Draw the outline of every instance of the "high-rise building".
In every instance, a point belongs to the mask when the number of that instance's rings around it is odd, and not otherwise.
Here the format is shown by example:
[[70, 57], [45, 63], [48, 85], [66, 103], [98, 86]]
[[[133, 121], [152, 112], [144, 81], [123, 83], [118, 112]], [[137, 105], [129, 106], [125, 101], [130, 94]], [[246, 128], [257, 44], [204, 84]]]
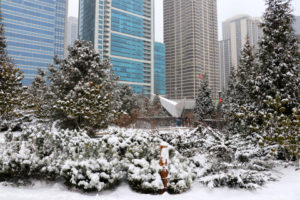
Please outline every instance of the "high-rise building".
[[165, 44], [157, 42], [155, 42], [154, 47], [154, 60], [155, 64], [154, 65], [154, 90], [155, 94], [164, 95], [166, 94], [165, 81], [165, 66], [166, 68], [165, 61]]
[[240, 58], [240, 53], [243, 47], [246, 42], [248, 35], [250, 42], [250, 44], [256, 47], [257, 46], [259, 41], [262, 36], [262, 30], [259, 25], [261, 23], [259, 18], [254, 18], [247, 15], [238, 15], [223, 22], [222, 24], [223, 40], [230, 40], [231, 46], [231, 63], [232, 67], [236, 68], [238, 65]]
[[209, 86], [212, 89], [213, 99], [217, 100], [220, 87], [219, 64], [219, 60], [217, 18], [217, 0], [164, 0], [164, 42], [166, 46], [166, 93], [168, 98], [175, 99], [195, 99], [200, 85], [201, 76], [208, 76]]
[[[67, 47], [71, 46], [75, 43], [73, 42], [78, 39], [78, 18], [74, 17], [70, 16], [72, 17], [68, 17], [67, 34]], [[66, 53], [67, 55], [67, 52]]]
[[300, 37], [300, 16], [296, 16], [295, 19], [294, 24], [293, 28], [294, 26], [294, 28], [297, 36], [298, 34]]
[[29, 85], [35, 76], [38, 68], [40, 68], [47, 71], [47, 66], [53, 63], [53, 59], [54, 55], [58, 55], [60, 58], [64, 58], [65, 39], [66, 18], [67, 16], [68, 0], [8, 0], [1, 0], [0, 5], [7, 42], [7, 49], [9, 56], [13, 59], [16, 66], [20, 68], [24, 73], [25, 78], [23, 80], [23, 85]]
[[299, 52], [300, 50], [300, 16], [296, 16], [295, 18], [294, 25], [295, 26], [293, 26], [295, 30], [296, 36], [299, 42], [298, 45], [299, 43], [298, 47], [299, 45]]
[[150, 93], [154, 93], [154, 14], [154, 0], [80, 0], [79, 11], [79, 39], [87, 40], [92, 42], [95, 48], [105, 58], [110, 58], [113, 66], [114, 73], [120, 77], [120, 83], [129, 84], [133, 89], [135, 93], [141, 93], [145, 95], [150, 95]]
[[221, 40], [223, 41], [219, 41], [219, 54], [220, 72], [220, 86], [222, 91], [225, 91], [228, 86], [229, 79], [230, 75], [231, 65], [231, 44], [230, 40]]

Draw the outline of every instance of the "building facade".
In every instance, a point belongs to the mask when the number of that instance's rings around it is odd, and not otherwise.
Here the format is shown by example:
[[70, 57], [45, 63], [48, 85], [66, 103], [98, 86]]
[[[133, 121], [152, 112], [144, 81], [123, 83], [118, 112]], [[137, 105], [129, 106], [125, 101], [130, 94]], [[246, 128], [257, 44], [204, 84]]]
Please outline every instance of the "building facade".
[[1, 0], [0, 5], [5, 31], [5, 36], [7, 40], [7, 49], [9, 56], [13, 59], [16, 66], [20, 68], [24, 73], [25, 78], [23, 80], [23, 85], [29, 85], [35, 76], [38, 68], [40, 68], [47, 71], [47, 66], [53, 63], [54, 54], [63, 59], [66, 45], [65, 35], [68, 0], [32, 0], [28, 1], [12, 0]]
[[164, 95], [166, 94], [165, 79], [165, 70], [166, 66], [165, 64], [166, 60], [165, 53], [165, 44], [157, 42], [155, 42], [154, 47], [154, 63], [155, 61], [154, 68], [154, 90], [155, 94]]
[[96, 50], [99, 51], [103, 58], [110, 58], [113, 68], [114, 73], [120, 77], [120, 84], [128, 84], [133, 88], [134, 92], [146, 95], [150, 95], [150, 93], [154, 93], [154, 0], [80, 0], [79, 9], [79, 39], [87, 40], [92, 42]]
[[195, 99], [200, 85], [201, 76], [208, 76], [209, 86], [212, 90], [213, 99], [217, 100], [220, 87], [220, 75], [219, 60], [217, 18], [217, 0], [164, 0], [164, 42], [166, 46], [166, 94], [168, 99]]
[[300, 16], [295, 16], [294, 26], [293, 26], [297, 36], [298, 34], [300, 37]]
[[258, 46], [258, 43], [263, 34], [262, 30], [259, 26], [261, 22], [260, 19], [251, 17], [247, 15], [238, 15], [223, 22], [222, 24], [223, 40], [230, 40], [231, 52], [231, 65], [236, 69], [239, 63], [240, 57], [240, 53], [243, 47], [246, 42], [248, 35], [250, 42], [250, 44], [256, 47]]
[[[67, 34], [67, 47], [72, 46], [74, 44], [75, 40], [79, 39], [78, 38], [78, 18], [74, 17], [68, 17]], [[64, 53], [67, 54], [67, 53], [68, 52]], [[67, 48], [66, 49], [67, 51]]]
[[223, 41], [219, 41], [219, 54], [220, 72], [220, 86], [222, 91], [225, 91], [228, 86], [228, 85], [230, 74], [232, 64], [231, 63], [231, 44], [230, 40], [221, 40]]

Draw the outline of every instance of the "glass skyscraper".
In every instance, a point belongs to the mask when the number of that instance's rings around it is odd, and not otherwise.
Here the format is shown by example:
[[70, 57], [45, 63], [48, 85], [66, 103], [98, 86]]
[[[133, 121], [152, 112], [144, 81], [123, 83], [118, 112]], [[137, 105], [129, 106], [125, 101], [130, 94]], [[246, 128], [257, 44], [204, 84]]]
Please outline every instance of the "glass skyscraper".
[[23, 85], [29, 85], [35, 76], [38, 68], [40, 68], [47, 71], [47, 66], [53, 63], [53, 59], [54, 55], [58, 55], [60, 58], [64, 58], [65, 38], [65, 30], [68, 4], [68, 0], [1, 0], [0, 5], [8, 48], [7, 49], [9, 56], [13, 59], [16, 66], [20, 68], [24, 73], [25, 78], [23, 80]]
[[166, 68], [165, 61], [166, 63], [165, 52], [165, 44], [157, 42], [155, 42], [154, 49], [154, 62], [155, 60], [154, 68], [154, 90], [155, 94], [164, 95], [166, 94], [165, 81], [165, 72]]
[[95, 49], [99, 51], [103, 58], [110, 58], [113, 66], [114, 73], [120, 77], [120, 84], [129, 84], [133, 89], [135, 93], [140, 93], [146, 95], [154, 92], [154, 15], [153, 17], [154, 0], [80, 0], [79, 11], [79, 39], [90, 41], [93, 43]]

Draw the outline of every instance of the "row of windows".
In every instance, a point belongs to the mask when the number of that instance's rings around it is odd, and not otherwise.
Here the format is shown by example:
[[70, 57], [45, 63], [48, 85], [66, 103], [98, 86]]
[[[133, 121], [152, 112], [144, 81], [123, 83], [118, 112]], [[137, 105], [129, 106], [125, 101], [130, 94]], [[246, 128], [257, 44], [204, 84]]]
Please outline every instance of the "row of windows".
[[[49, 3], [48, 5], [40, 2], [41, 0], [36, 1], [36, 0], [27, 1], [21, 0], [9, 0], [11, 5], [18, 5], [18, 3], [20, 7], [24, 7], [25, 8], [27, 7], [31, 9], [33, 8], [47, 11], [52, 12], [56, 11], [55, 10], [53, 7], [53, 5], [56, 3], [53, 0], [46, 2]], [[8, 0], [1, 0], [7, 2], [8, 5]], [[50, 4], [51, 2], [52, 4], [51, 6]]]
[[10, 21], [6, 21], [5, 26], [6, 31], [8, 28], [19, 29], [35, 33], [47, 35], [52, 36], [54, 35], [54, 31], [49, 31], [42, 29], [38, 29], [26, 26], [20, 25], [18, 25], [10, 23]]
[[112, 6], [116, 8], [120, 9], [137, 14], [142, 16], [144, 15], [143, 10], [144, 4], [144, 0], [112, 0]]
[[53, 56], [45, 55], [41, 54], [31, 53], [20, 51], [16, 51], [8, 49], [8, 54], [14, 58], [14, 56], [20, 56], [29, 57], [36, 58], [38, 60], [39, 58], [46, 59], [53, 59]]
[[144, 73], [144, 68], [146, 68], [149, 66], [148, 65], [141, 62], [139, 62], [128, 60], [113, 58], [111, 59], [113, 66], [114, 72], [119, 76], [121, 81], [138, 82], [143, 83], [147, 80], [145, 80], [145, 75], [148, 73]]
[[137, 59], [143, 60], [144, 59], [143, 48], [144, 48], [143, 41], [138, 39], [132, 38], [125, 36], [114, 34], [112, 34], [111, 39], [111, 51], [112, 55], [127, 57]]
[[16, 47], [20, 47], [30, 49], [34, 49], [38, 50], [47, 51], [53, 52], [54, 50], [54, 48], [51, 48], [43, 46], [39, 46], [31, 44], [27, 44], [22, 42], [16, 42], [12, 40], [13, 41], [8, 41], [7, 43], [9, 47], [15, 46]]
[[39, 13], [39, 10], [35, 10], [33, 13], [32, 10], [23, 9], [16, 6], [11, 6], [8, 4], [7, 6], [5, 3], [2, 5], [2, 9], [5, 9], [15, 11], [18, 13], [23, 13], [28, 15], [35, 16], [40, 18], [44, 18], [50, 20], [54, 20], [54, 18], [53, 13], [49, 13], [47, 16], [45, 13], [46, 12], [42, 10], [41, 9]]
[[4, 19], [4, 24], [5, 22], [5, 20], [8, 19], [16, 20], [16, 21], [29, 23], [38, 25], [39, 26], [43, 26], [47, 27], [54, 28], [54, 24], [48, 23], [43, 22], [34, 20], [33, 19], [29, 19], [22, 17], [15, 16], [10, 14], [7, 13], [9, 12], [3, 12], [2, 15]]
[[52, 39], [48, 39], [36, 37], [31, 36], [27, 35], [20, 34], [16, 33], [10, 32], [7, 31], [6, 33], [6, 37], [9, 39], [11, 37], [22, 39], [35, 41], [39, 42], [43, 42], [53, 44], [54, 42], [54, 40]]
[[134, 35], [139, 37], [143, 37], [144, 33], [143, 28], [144, 30], [143, 23], [143, 19], [135, 16], [120, 12], [121, 11], [112, 10], [112, 18], [111, 22], [112, 30], [114, 31], [121, 32], [127, 34]]

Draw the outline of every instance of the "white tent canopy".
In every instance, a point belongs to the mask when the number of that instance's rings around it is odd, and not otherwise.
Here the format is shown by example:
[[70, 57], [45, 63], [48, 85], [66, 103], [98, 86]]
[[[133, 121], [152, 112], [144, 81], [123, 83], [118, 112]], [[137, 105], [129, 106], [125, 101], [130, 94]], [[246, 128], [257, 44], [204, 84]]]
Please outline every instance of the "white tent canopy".
[[182, 113], [184, 109], [185, 104], [185, 100], [181, 100], [180, 102], [176, 102], [165, 98], [160, 96], [159, 95], [160, 101], [162, 105], [172, 116], [177, 118], [181, 117]]

